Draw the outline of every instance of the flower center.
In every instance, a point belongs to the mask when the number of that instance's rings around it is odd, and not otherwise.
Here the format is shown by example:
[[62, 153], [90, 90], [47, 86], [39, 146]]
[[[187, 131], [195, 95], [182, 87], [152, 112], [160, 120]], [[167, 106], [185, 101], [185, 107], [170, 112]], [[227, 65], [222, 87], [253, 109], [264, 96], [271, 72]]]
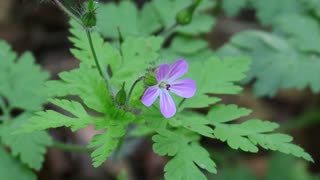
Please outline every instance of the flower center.
[[159, 84], [160, 89], [161, 88], [165, 88], [166, 90], [170, 90], [168, 89], [172, 86], [169, 84], [166, 83], [168, 82], [163, 81]]

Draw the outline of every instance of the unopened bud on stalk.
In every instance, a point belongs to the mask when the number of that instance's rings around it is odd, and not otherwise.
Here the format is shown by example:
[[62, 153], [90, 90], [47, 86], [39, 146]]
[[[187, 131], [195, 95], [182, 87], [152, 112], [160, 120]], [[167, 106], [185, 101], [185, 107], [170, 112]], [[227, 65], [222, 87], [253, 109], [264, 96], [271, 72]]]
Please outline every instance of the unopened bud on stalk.
[[122, 106], [123, 105], [126, 103], [127, 95], [125, 91], [125, 82], [123, 82], [122, 87], [118, 92], [115, 97], [115, 99], [116, 103]]
[[83, 15], [82, 15], [81, 19], [84, 26], [88, 28], [94, 27], [96, 24], [97, 18], [96, 20], [96, 15], [95, 11], [94, 2], [93, 0], [89, 0], [88, 6], [87, 8], [87, 12]]
[[155, 73], [151, 72], [147, 72], [149, 73], [146, 73], [144, 80], [144, 84], [147, 86], [153, 86], [157, 84], [157, 81], [155, 75], [156, 77]]
[[178, 12], [176, 16], [176, 23], [180, 25], [187, 25], [191, 23], [194, 12], [197, 6], [200, 4], [201, 0], [195, 0], [192, 4]]

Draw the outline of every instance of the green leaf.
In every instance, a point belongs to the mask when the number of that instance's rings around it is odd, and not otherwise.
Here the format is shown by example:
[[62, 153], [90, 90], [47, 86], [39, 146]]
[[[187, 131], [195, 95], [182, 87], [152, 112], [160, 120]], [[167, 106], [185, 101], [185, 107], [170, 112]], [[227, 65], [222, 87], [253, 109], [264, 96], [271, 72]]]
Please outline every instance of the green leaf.
[[[5, 41], [0, 41], [0, 83], [0, 107], [0, 111], [4, 112], [4, 121], [0, 126], [0, 155], [1, 159], [0, 170], [1, 176], [7, 179], [24, 179], [29, 180], [36, 179], [35, 175], [28, 167], [36, 170], [40, 170], [44, 159], [44, 155], [46, 151], [46, 146], [51, 145], [51, 137], [45, 132], [38, 132], [30, 134], [11, 134], [15, 131], [20, 129], [30, 116], [31, 112], [41, 109], [47, 98], [44, 83], [49, 77], [48, 73], [41, 70], [40, 66], [35, 64], [35, 60], [31, 53], [27, 52], [23, 54], [18, 58], [16, 53], [12, 51], [11, 47]], [[6, 112], [9, 113], [16, 108], [23, 110], [25, 112], [15, 118], [7, 116]], [[7, 105], [4, 101], [3, 98], [9, 101]], [[5, 149], [10, 149], [10, 153], [7, 153]]]
[[243, 108], [239, 108], [235, 105], [224, 105], [220, 104], [212, 107], [208, 114], [208, 116], [214, 118], [211, 120], [217, 123], [223, 123], [237, 119], [241, 117], [249, 115], [252, 111], [248, 109]]
[[254, 89], [255, 95], [260, 96], [274, 96], [279, 88], [297, 88], [302, 89], [309, 86], [313, 92], [320, 92], [320, 82], [316, 79], [320, 74], [318, 70], [320, 67], [319, 57], [312, 54], [299, 53], [290, 43], [283, 38], [269, 33], [258, 31], [248, 31], [239, 33], [232, 38], [231, 42], [226, 45], [219, 50], [219, 54], [223, 56], [240, 56], [247, 55], [252, 57], [253, 63], [248, 75], [248, 80], [255, 78]]
[[[71, 27], [69, 32], [73, 35], [68, 39], [73, 43], [74, 47], [74, 48], [71, 49], [71, 53], [79, 60], [84, 64], [88, 65], [89, 67], [93, 66], [94, 68], [96, 65], [92, 53], [86, 32], [76, 21], [72, 20], [70, 22]], [[108, 43], [104, 42], [104, 40], [101, 36], [101, 35], [94, 31], [92, 31], [91, 34], [93, 45], [98, 59], [100, 64], [105, 71], [107, 71], [107, 66], [110, 65], [112, 69], [113, 68], [117, 68], [119, 65], [118, 61], [119, 63], [121, 60], [121, 56], [118, 50], [117, 50]]]
[[36, 176], [33, 172], [29, 170], [22, 164], [16, 159], [13, 157], [6, 151], [1, 147], [0, 148], [0, 173], [3, 179], [4, 178], [9, 180], [13, 179], [26, 180], [36, 180]]
[[58, 75], [62, 80], [49, 81], [47, 84], [49, 94], [53, 96], [63, 97], [69, 95], [78, 95], [84, 102], [88, 107], [96, 111], [101, 113], [105, 112], [107, 107], [109, 107], [113, 103], [110, 95], [107, 89], [107, 86], [104, 79], [100, 76], [97, 70], [88, 66], [85, 64], [80, 64], [80, 68], [67, 72], [63, 72]]
[[209, 121], [203, 116], [200, 115], [200, 114], [189, 112], [185, 112], [177, 114], [175, 117], [174, 117], [170, 119], [169, 124], [173, 126], [181, 126], [189, 130], [197, 133], [201, 135], [213, 138], [212, 134], [213, 132], [212, 128], [207, 125], [209, 125]]
[[[153, 141], [155, 142], [153, 146], [153, 150], [160, 155], [165, 155], [174, 156], [168, 163], [165, 167], [165, 178], [169, 180], [174, 179], [206, 179], [203, 173], [198, 168], [204, 169], [212, 173], [216, 173], [216, 167], [215, 163], [211, 160], [208, 152], [198, 144], [199, 138], [196, 134], [186, 134], [179, 131], [172, 131], [165, 130], [161, 131], [160, 130], [158, 135], [153, 136]], [[198, 156], [193, 156], [196, 154]]]
[[100, 4], [97, 10], [97, 26], [102, 35], [109, 38], [115, 39], [119, 39], [119, 34], [117, 29], [118, 27], [121, 33], [125, 38], [131, 36], [147, 36], [153, 34], [161, 28], [161, 25], [158, 19], [157, 14], [153, 7], [150, 3], [146, 3], [142, 8], [140, 12], [134, 3], [130, 1], [123, 1], [118, 4], [112, 3]]
[[111, 80], [117, 87], [121, 87], [122, 82], [126, 82], [131, 85], [134, 81], [153, 65], [157, 60], [160, 55], [156, 52], [160, 49], [163, 42], [163, 38], [159, 37], [152, 37], [145, 38], [127, 38], [124, 42], [121, 47], [123, 58], [121, 62], [116, 62], [120, 64], [119, 68], [114, 68], [113, 71], [114, 73]]
[[[118, 146], [119, 140], [125, 133], [126, 129], [124, 127], [120, 126], [118, 127], [114, 127], [103, 134], [99, 134], [94, 136], [92, 140], [89, 144], [88, 147], [99, 147], [90, 155], [93, 159], [93, 166], [96, 167], [100, 166], [111, 154], [116, 147]], [[111, 131], [113, 132], [108, 132]]]
[[262, 134], [254, 136], [250, 135], [249, 138], [251, 141], [258, 144], [265, 149], [269, 149], [274, 151], [278, 151], [286, 154], [290, 154], [296, 156], [296, 157], [300, 157], [308, 161], [313, 162], [314, 162], [313, 158], [300, 147], [290, 143], [294, 139], [290, 136], [285, 134], [277, 133], [275, 134]]
[[[240, 86], [235, 84], [238, 81], [242, 80], [245, 76], [245, 72], [248, 70], [250, 63], [249, 59], [244, 57], [236, 58], [226, 58], [222, 60], [216, 57], [212, 56], [208, 60], [204, 61], [189, 61], [189, 71], [186, 76], [195, 80], [197, 88], [196, 94], [192, 98], [184, 100], [184, 101], [179, 108], [178, 111], [180, 111], [186, 108], [197, 108], [206, 107], [211, 104], [217, 103], [221, 99], [211, 96], [206, 95], [208, 94], [235, 94], [239, 93], [242, 89]], [[178, 103], [181, 98], [176, 98]], [[201, 71], [198, 70], [201, 69]]]
[[[62, 126], [69, 127], [74, 131], [87, 126], [93, 123], [97, 129], [106, 131], [101, 135], [97, 135], [89, 145], [91, 147], [98, 147], [92, 154], [93, 164], [96, 167], [102, 164], [116, 147], [120, 140], [124, 135], [128, 124], [134, 121], [139, 123], [139, 120], [133, 113], [124, 111], [114, 104], [112, 97], [115, 93], [113, 87], [108, 87], [105, 81], [99, 74], [95, 65], [86, 34], [82, 28], [73, 21], [71, 21], [72, 28], [70, 30], [73, 36], [70, 39], [75, 47], [72, 52], [81, 62], [79, 68], [68, 72], [64, 72], [59, 75], [61, 79], [47, 83], [48, 91], [50, 95], [59, 97], [62, 99], [52, 99], [51, 102], [63, 110], [49, 110], [36, 113], [24, 126], [23, 129], [17, 131], [30, 132], [51, 128], [62, 127]], [[112, 73], [111, 81], [120, 78], [122, 83], [123, 81], [131, 81], [133, 72], [137, 74], [143, 73], [149, 65], [148, 62], [154, 61], [159, 56], [156, 52], [161, 46], [163, 39], [155, 37], [145, 38], [127, 38], [121, 48], [121, 53], [110, 45], [104, 42], [102, 37], [98, 34], [92, 31], [92, 38], [98, 58], [105, 69], [110, 66]], [[67, 100], [65, 96], [79, 96], [81, 103], [73, 100]], [[95, 116], [89, 115], [85, 108], [87, 107], [94, 112]], [[132, 74], [121, 74], [127, 70]]]
[[[286, 14], [281, 16], [276, 20], [275, 25], [275, 29], [285, 34], [288, 41], [294, 45], [299, 50], [306, 52], [313, 52], [320, 53], [319, 47], [320, 45], [320, 29], [318, 20], [309, 16], [304, 15], [292, 14]], [[306, 28], [307, 30], [308, 33], [306, 33]]]
[[237, 15], [242, 8], [246, 7], [247, 3], [248, 5], [248, 0], [225, 0], [223, 1], [222, 2], [222, 7], [228, 16], [233, 16]]
[[18, 117], [11, 122], [0, 127], [0, 136], [3, 144], [7, 145], [11, 150], [12, 155], [19, 158], [22, 162], [28, 165], [28, 167], [32, 168], [36, 170], [40, 170], [42, 166], [44, 159], [44, 155], [46, 152], [46, 147], [51, 145], [52, 141], [50, 136], [46, 132], [42, 131], [35, 132], [27, 134], [12, 134], [15, 130], [19, 129], [24, 122], [30, 115], [23, 114]]
[[265, 149], [269, 149], [274, 151], [278, 151], [283, 153], [290, 154], [297, 157], [301, 157], [308, 161], [313, 161], [312, 157], [301, 148], [299, 146], [292, 144], [292, 137], [288, 135], [279, 133], [271, 133], [280, 126], [275, 123], [261, 120], [257, 119], [251, 119], [243, 122], [239, 124], [227, 124], [224, 122], [229, 122], [239, 118], [244, 115], [246, 116], [250, 111], [242, 108], [240, 109], [233, 105], [218, 105], [218, 108], [212, 108], [209, 112], [207, 117], [211, 124], [215, 126], [213, 135], [217, 138], [224, 142], [226, 141], [229, 146], [234, 149], [240, 149], [244, 151], [253, 152], [258, 152], [258, 145]]
[[208, 48], [208, 42], [204, 40], [200, 39], [195, 39], [190, 37], [184, 36], [176, 36], [178, 37], [174, 38], [172, 43], [171, 44], [170, 49], [178, 53], [185, 54], [193, 54], [202, 50]]
[[[247, 58], [226, 58], [222, 60], [216, 57], [212, 57], [205, 61], [201, 61], [191, 62], [189, 66], [190, 70], [186, 76], [190, 77], [196, 81], [197, 87], [197, 94], [203, 94], [207, 93], [216, 94], [235, 94], [241, 91], [241, 87], [234, 83], [241, 80], [245, 77], [245, 72], [248, 70], [250, 62]], [[201, 69], [201, 71], [198, 70]]]
[[256, 14], [258, 18], [263, 25], [272, 25], [277, 18], [278, 17], [284, 14], [299, 14], [304, 12], [305, 8], [301, 1], [293, 0], [280, 0], [282, 1], [274, 0], [269, 0], [266, 4], [264, 0], [253, 0], [252, 3], [257, 12]]
[[[183, 26], [177, 28], [176, 31], [183, 34], [193, 35], [197, 35], [201, 33], [208, 33], [215, 22], [215, 18], [209, 15], [208, 15], [203, 11], [213, 6], [214, 4], [212, 1], [204, 0], [200, 5], [195, 11], [193, 18], [193, 20], [189, 25]], [[154, 0], [151, 2], [159, 16], [160, 21], [165, 28], [168, 28], [175, 24], [175, 18], [177, 13], [184, 8], [185, 8], [193, 2], [191, 0], [185, 1], [187, 0]]]
[[51, 102], [55, 105], [63, 109], [69, 113], [71, 113], [71, 116], [66, 116], [65, 114], [52, 110], [41, 111], [36, 113], [23, 127], [22, 132], [31, 132], [48, 129], [51, 128], [63, 127], [63, 126], [67, 127], [71, 127], [72, 130], [75, 131], [82, 128], [94, 123], [94, 118], [89, 115], [88, 115], [83, 106], [79, 103], [75, 101], [71, 101], [62, 99], [63, 100], [56, 99], [51, 100]]
[[7, 99], [9, 104], [9, 108], [19, 108], [32, 111], [41, 109], [41, 105], [45, 102], [47, 97], [45, 94], [44, 82], [49, 78], [49, 74], [41, 70], [39, 66], [34, 63], [34, 57], [29, 52], [25, 53], [18, 58], [17, 57], [16, 53], [12, 51], [10, 46], [4, 41], [0, 41], [0, 83], [0, 95]]
[[179, 107], [179, 110], [182, 110], [188, 108], [198, 108], [207, 107], [207, 106], [218, 102], [222, 99], [215, 97], [209, 96], [202, 94], [196, 93], [196, 95], [189, 99], [186, 99], [184, 103]]

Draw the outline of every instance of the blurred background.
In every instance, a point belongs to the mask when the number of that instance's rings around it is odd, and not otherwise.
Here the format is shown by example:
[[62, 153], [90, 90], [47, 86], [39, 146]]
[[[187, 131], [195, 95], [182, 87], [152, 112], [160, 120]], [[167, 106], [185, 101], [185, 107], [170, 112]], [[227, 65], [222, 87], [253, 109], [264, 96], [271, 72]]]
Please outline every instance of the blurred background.
[[[281, 89], [272, 97], [256, 97], [253, 92], [251, 84], [248, 84], [240, 96], [223, 96], [224, 103], [234, 103], [254, 110], [252, 116], [274, 121], [281, 124], [281, 130], [290, 133], [295, 139], [295, 143], [302, 147], [314, 157], [316, 163], [309, 163], [285, 155], [262, 151], [257, 154], [244, 153], [232, 150], [222, 143], [204, 139], [202, 141], [212, 154], [212, 158], [218, 163], [218, 175], [210, 176], [209, 179], [231, 180], [236, 179], [245, 180], [249, 179], [286, 180], [299, 180], [320, 179], [319, 173], [320, 149], [319, 139], [320, 135], [320, 95], [312, 92], [309, 88], [299, 89]], [[57, 74], [62, 71], [70, 70], [78, 66], [78, 61], [68, 52], [71, 45], [67, 38], [69, 34], [68, 29], [68, 17], [50, 2], [40, 2], [36, 0], [0, 0], [0, 38], [9, 42], [17, 53], [28, 51], [33, 52], [38, 63], [46, 70], [50, 72], [52, 79], [57, 79]], [[145, 180], [161, 179], [163, 175], [163, 167], [166, 162], [166, 158], [158, 156], [152, 152], [152, 142], [148, 139], [141, 139], [126, 146], [128, 153], [119, 161], [108, 160], [104, 165], [96, 169], [92, 167], [89, 154], [83, 153], [71, 153], [52, 148], [49, 149], [44, 166], [39, 175], [39, 179], [48, 180], [70, 180], [74, 179], [81, 180], [90, 179], [94, 180], [123, 178], [127, 176], [130, 179]], [[208, 41], [211, 48], [216, 50], [228, 42], [233, 35], [239, 32], [252, 29], [271, 31], [273, 26], [264, 25], [258, 20], [256, 9], [245, 5], [236, 13], [232, 16], [227, 12], [222, 1], [217, 1], [216, 6], [207, 12], [214, 16], [216, 21], [210, 32], [201, 36]], [[54, 139], [64, 142], [85, 145], [91, 138], [95, 132], [90, 127], [72, 134], [68, 128], [61, 128], [50, 131]], [[70, 5], [83, 3], [79, 0], [68, 0], [64, 2]], [[139, 8], [146, 1], [138, 0], [135, 2]], [[99, 0], [100, 4], [108, 1]], [[205, 113], [206, 109], [200, 110]], [[267, 1], [264, 3], [272, 3]], [[320, 18], [316, 19], [320, 22]]]

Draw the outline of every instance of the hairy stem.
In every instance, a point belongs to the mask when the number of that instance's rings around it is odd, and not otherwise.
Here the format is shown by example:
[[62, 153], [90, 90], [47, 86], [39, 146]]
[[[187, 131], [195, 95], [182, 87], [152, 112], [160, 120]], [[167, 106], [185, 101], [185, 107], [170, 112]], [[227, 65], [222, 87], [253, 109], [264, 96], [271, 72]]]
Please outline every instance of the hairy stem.
[[117, 161], [119, 158], [120, 152], [122, 148], [124, 142], [126, 138], [127, 132], [125, 135], [121, 137], [117, 146], [115, 150], [115, 156], [114, 156]]
[[86, 32], [90, 47], [95, 63], [98, 69], [99, 73], [103, 78], [107, 80], [108, 83], [109, 79], [109, 78], [107, 73], [103, 73], [105, 72], [103, 71], [98, 59], [95, 51], [92, 39], [90, 30], [86, 28]]
[[69, 16], [80, 24], [83, 25], [81, 20], [76, 16], [68, 9], [58, 0], [52, 0], [59, 8]]
[[144, 76], [139, 77], [137, 80], [135, 80], [130, 89], [128, 95], [126, 103], [126, 106], [130, 101], [130, 99], [132, 95], [132, 93], [134, 89], [138, 82], [139, 82], [144, 79]]
[[93, 43], [91, 35], [90, 29], [86, 28], [83, 23], [81, 19], [80, 19], [76, 16], [69, 10], [58, 0], [52, 0], [59, 8], [69, 16], [76, 21], [85, 29], [86, 33], [89, 43], [92, 54], [96, 65], [100, 75], [106, 80], [107, 85], [109, 89], [111, 89], [109, 81], [110, 78], [107, 72], [103, 71], [102, 67], [101, 66], [97, 57], [95, 49]]
[[10, 112], [11, 108], [10, 107], [6, 107], [4, 99], [1, 96], [0, 98], [0, 110], [2, 111], [2, 115], [0, 117], [0, 121], [1, 121], [5, 124], [9, 122], [10, 121], [12, 117], [11, 118]]
[[186, 100], [186, 98], [183, 98], [178, 105], [178, 107], [179, 109]]
[[77, 145], [63, 143], [56, 141], [54, 141], [52, 145], [52, 147], [62, 150], [72, 152], [79, 152], [90, 153], [94, 151], [94, 149], [89, 148]]
[[159, 37], [160, 36], [166, 37], [164, 38], [166, 39], [172, 34], [174, 30], [178, 25], [179, 24], [175, 23], [174, 24], [169, 27], [170, 28], [165, 29], [159, 33]]

